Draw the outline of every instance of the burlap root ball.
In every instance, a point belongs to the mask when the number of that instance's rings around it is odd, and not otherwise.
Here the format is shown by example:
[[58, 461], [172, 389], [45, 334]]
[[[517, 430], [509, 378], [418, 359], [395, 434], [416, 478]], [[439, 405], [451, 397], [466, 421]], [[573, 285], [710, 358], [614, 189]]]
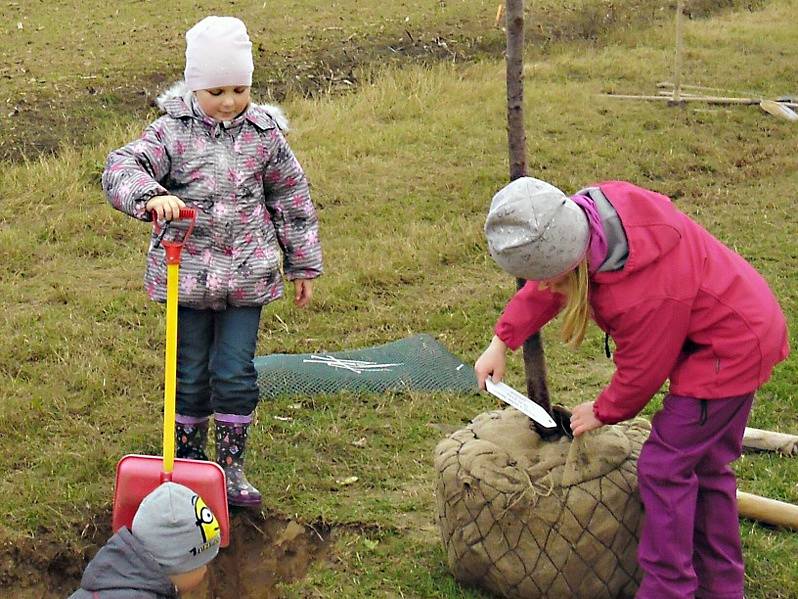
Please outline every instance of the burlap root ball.
[[635, 557], [642, 511], [637, 489], [636, 463], [642, 445], [651, 430], [647, 422], [639, 420], [601, 428], [574, 439], [543, 441], [530, 425], [530, 420], [516, 409], [507, 409], [480, 414], [470, 425], [437, 444], [436, 452], [438, 522], [450, 569], [457, 580], [506, 597], [560, 599], [614, 599], [634, 596], [641, 577]]

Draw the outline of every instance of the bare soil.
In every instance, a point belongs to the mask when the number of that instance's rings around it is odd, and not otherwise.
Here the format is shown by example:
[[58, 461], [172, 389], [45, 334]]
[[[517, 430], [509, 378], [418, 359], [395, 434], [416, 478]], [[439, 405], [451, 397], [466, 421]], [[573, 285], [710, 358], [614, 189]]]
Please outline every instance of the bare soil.
[[[209, 573], [201, 587], [185, 596], [189, 599], [270, 599], [279, 596], [277, 584], [303, 578], [311, 564], [325, 557], [333, 532], [328, 526], [304, 524], [276, 516], [263, 516], [259, 513], [241, 510], [231, 513], [231, 542], [210, 565]], [[83, 569], [112, 534], [110, 528], [111, 514], [99, 514], [84, 529], [85, 546], [78, 548], [64, 547], [44, 537], [14, 545], [8, 544], [0, 549], [0, 595], [17, 599], [62, 599], [78, 588]]]

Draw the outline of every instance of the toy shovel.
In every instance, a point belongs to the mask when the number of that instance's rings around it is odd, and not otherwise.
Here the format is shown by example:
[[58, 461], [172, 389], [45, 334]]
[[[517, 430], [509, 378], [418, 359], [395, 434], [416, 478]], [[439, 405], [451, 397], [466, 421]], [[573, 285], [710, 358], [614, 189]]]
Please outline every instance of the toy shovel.
[[165, 401], [163, 427], [163, 457], [143, 455], [126, 455], [118, 463], [116, 473], [112, 526], [114, 533], [123, 526], [130, 527], [138, 507], [145, 496], [162, 483], [170, 481], [181, 484], [191, 489], [201, 497], [214, 514], [220, 526], [221, 546], [228, 546], [230, 526], [224, 470], [214, 462], [175, 458], [175, 404], [177, 349], [177, 322], [179, 267], [182, 247], [192, 232], [196, 218], [196, 210], [182, 207], [178, 218], [191, 220], [182, 241], [168, 241], [162, 239], [164, 233], [154, 217], [154, 231], [166, 252], [167, 276], [165, 381]]

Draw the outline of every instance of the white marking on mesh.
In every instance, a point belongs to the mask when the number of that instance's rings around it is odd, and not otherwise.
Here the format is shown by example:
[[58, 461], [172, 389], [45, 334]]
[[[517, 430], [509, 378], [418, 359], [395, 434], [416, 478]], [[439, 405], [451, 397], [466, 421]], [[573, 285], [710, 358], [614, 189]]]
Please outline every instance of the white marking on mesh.
[[370, 372], [391, 372], [391, 367], [400, 366], [405, 363], [388, 363], [382, 364], [374, 362], [355, 360], [349, 360], [341, 359], [331, 355], [321, 356], [315, 355], [311, 355], [311, 359], [304, 359], [302, 363], [310, 363], [326, 365], [335, 368], [348, 370], [357, 374], [361, 374], [365, 371]]

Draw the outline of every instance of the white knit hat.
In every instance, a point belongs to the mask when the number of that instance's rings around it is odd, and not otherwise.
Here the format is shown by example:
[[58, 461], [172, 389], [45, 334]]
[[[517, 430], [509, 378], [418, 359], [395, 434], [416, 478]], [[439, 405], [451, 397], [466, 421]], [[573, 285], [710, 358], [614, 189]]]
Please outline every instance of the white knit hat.
[[208, 16], [195, 25], [186, 33], [186, 62], [184, 78], [191, 91], [230, 86], [251, 86], [253, 69], [252, 46], [245, 25], [241, 20], [231, 17]]
[[493, 198], [485, 225], [485, 230], [490, 255], [502, 269], [519, 278], [539, 281], [552, 279], [573, 269], [585, 255], [589, 240], [588, 220], [580, 207], [557, 188], [543, 181], [529, 177], [523, 177], [515, 180], [499, 191]]
[[177, 574], [189, 572], [206, 564], [215, 558], [219, 550], [221, 538], [219, 524], [214, 515], [201, 498], [189, 488], [173, 482], [164, 482], [144, 498], [139, 507], [131, 525], [131, 532], [161, 566], [167, 574]]

